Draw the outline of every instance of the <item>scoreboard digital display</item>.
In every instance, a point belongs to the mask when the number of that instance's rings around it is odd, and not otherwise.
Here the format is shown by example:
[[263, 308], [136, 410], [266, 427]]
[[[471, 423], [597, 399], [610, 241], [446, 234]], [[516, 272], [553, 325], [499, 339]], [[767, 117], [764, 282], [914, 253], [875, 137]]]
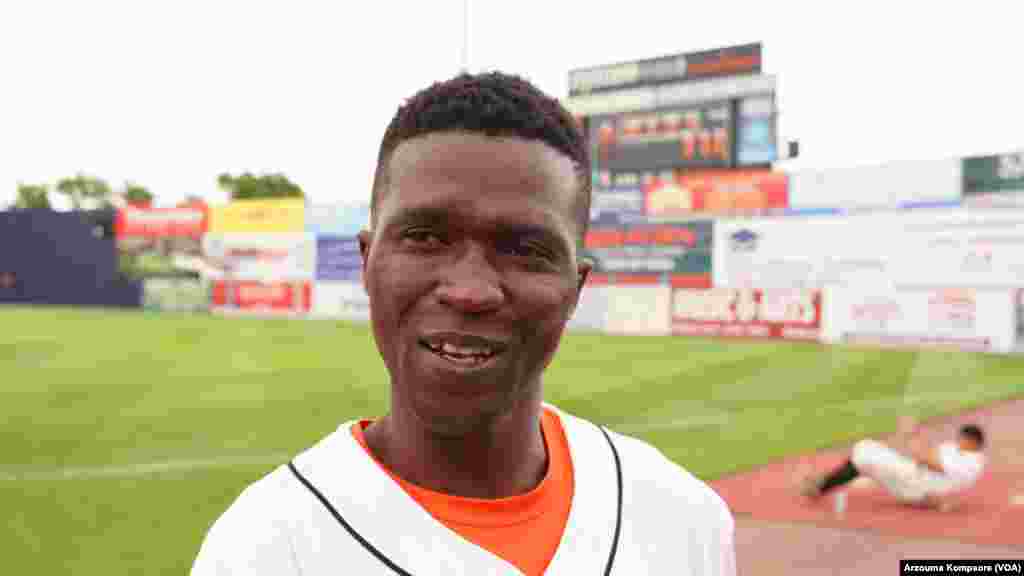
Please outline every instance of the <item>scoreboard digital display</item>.
[[593, 116], [589, 120], [590, 141], [594, 151], [592, 160], [596, 171], [616, 173], [672, 170], [694, 168], [725, 168], [732, 165], [733, 114], [731, 103], [724, 102], [686, 108], [673, 108], [622, 114]]

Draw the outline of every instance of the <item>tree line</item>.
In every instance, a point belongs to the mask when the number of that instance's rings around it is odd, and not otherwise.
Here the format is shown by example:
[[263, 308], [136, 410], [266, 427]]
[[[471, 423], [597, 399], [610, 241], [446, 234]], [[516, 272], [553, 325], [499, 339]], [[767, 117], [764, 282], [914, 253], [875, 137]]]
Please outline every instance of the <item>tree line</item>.
[[[96, 205], [103, 210], [115, 207], [116, 196], [122, 198], [125, 202], [136, 205], [152, 205], [156, 201], [154, 194], [145, 186], [129, 181], [116, 190], [104, 179], [78, 172], [75, 176], [59, 179], [52, 191], [48, 184], [18, 184], [16, 199], [11, 208], [20, 209], [52, 209], [51, 194], [55, 193], [68, 198], [73, 210], [80, 211], [87, 202]], [[222, 172], [217, 178], [217, 187], [227, 192], [231, 200], [266, 198], [305, 198], [303, 190], [282, 173], [256, 174], [245, 172], [237, 176]], [[178, 205], [191, 204], [202, 199], [196, 196], [188, 196]]]

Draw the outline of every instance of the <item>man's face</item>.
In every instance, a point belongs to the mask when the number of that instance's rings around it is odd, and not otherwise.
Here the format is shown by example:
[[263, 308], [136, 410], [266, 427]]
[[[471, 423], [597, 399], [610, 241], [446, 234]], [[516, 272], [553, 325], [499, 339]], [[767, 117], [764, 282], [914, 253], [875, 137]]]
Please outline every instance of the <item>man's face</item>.
[[365, 284], [370, 300], [371, 320], [376, 342], [391, 376], [393, 400], [439, 434], [461, 434], [483, 420], [507, 412], [519, 401], [539, 394], [541, 373], [551, 361], [590, 267], [577, 261], [574, 202], [578, 184], [572, 161], [544, 143], [513, 138], [497, 139], [475, 134], [446, 131], [403, 142], [390, 157], [388, 186], [379, 197], [373, 231], [360, 234]]

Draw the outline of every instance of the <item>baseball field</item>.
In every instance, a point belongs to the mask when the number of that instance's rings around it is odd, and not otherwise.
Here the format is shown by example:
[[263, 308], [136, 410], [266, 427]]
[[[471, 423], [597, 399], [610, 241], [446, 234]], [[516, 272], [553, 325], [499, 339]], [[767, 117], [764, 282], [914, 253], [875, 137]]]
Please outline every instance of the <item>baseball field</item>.
[[[91, 310], [1, 308], [0, 319], [0, 505], [7, 519], [0, 532], [6, 574], [186, 574], [208, 525], [246, 485], [353, 417], [381, 415], [387, 405], [387, 376], [366, 326], [329, 321], [246, 319]], [[1024, 358], [948, 352], [829, 348], [808, 344], [569, 334], [546, 378], [546, 398], [568, 411], [653, 442], [670, 457], [705, 479], [717, 480], [798, 454], [844, 445], [859, 437], [891, 433], [901, 413], [928, 419], [1024, 395]]]

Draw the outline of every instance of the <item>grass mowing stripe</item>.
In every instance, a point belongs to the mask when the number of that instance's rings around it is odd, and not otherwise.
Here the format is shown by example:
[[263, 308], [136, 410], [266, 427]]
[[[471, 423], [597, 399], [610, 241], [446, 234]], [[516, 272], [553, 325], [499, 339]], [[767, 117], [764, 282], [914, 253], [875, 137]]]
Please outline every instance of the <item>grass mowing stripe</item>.
[[227, 455], [216, 458], [173, 460], [167, 460], [133, 464], [59, 468], [50, 470], [20, 470], [12, 468], [0, 468], [0, 481], [11, 481], [16, 482], [37, 481], [75, 480], [111, 478], [116, 479], [155, 476], [171, 472], [175, 473], [209, 469], [254, 466], [264, 466], [270, 464], [281, 464], [292, 456], [288, 453], [273, 454]]

